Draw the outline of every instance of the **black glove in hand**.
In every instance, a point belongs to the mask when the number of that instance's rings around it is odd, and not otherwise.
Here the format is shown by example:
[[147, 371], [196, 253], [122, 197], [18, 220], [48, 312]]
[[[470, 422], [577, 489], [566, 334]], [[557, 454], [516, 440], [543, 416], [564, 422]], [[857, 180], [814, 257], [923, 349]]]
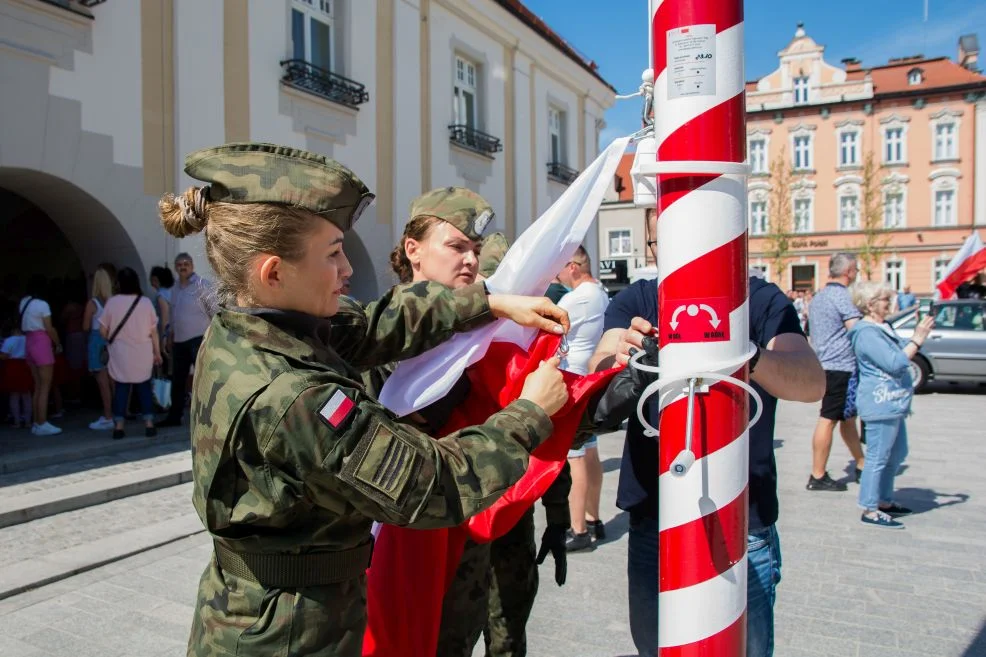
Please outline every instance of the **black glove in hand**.
[[[645, 372], [629, 364], [616, 375], [599, 398], [593, 414], [593, 421], [598, 431], [614, 430], [633, 413], [640, 396], [646, 387], [658, 378], [657, 373]], [[645, 365], [654, 366], [659, 365], [657, 340], [649, 336], [643, 339], [643, 346], [646, 354], [638, 361]], [[637, 350], [631, 348], [631, 357]]]
[[559, 524], [548, 524], [543, 532], [540, 547], [536, 561], [538, 565], [542, 564], [550, 550], [555, 562], [555, 580], [558, 586], [564, 585], [567, 577], [567, 553], [565, 544], [567, 527]]

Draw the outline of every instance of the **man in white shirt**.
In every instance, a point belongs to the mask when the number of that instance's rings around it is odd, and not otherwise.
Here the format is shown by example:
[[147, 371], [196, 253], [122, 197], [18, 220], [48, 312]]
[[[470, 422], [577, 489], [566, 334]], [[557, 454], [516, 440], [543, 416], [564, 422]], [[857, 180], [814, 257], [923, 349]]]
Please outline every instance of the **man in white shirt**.
[[[590, 258], [581, 245], [558, 275], [558, 279], [569, 291], [557, 304], [568, 312], [571, 326], [568, 336], [568, 353], [561, 361], [561, 368], [579, 374], [588, 374], [589, 361], [603, 333], [605, 311], [609, 301], [606, 291], [591, 275]], [[569, 551], [583, 550], [592, 547], [592, 539], [600, 540], [605, 537], [604, 524], [598, 516], [603, 475], [597, 447], [597, 441], [594, 437], [581, 448], [570, 451], [568, 457], [571, 470], [572, 485], [569, 500], [571, 516], [571, 535], [566, 545]]]
[[176, 256], [174, 264], [179, 280], [171, 292], [171, 329], [168, 340], [170, 353], [173, 360], [171, 402], [167, 418], [158, 423], [158, 427], [180, 426], [184, 409], [188, 377], [204, 334], [210, 323], [215, 310], [212, 287], [209, 281], [195, 273], [193, 260], [189, 254], [181, 253]]

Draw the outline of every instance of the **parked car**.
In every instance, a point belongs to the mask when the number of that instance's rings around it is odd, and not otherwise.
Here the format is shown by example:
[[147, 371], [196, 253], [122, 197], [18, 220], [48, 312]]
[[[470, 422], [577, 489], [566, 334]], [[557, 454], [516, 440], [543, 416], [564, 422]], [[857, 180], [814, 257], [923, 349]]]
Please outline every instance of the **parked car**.
[[911, 366], [916, 391], [921, 391], [931, 380], [951, 382], [973, 382], [986, 383], [986, 301], [976, 298], [935, 302], [926, 309], [923, 304], [889, 317], [887, 321], [901, 337], [910, 338], [918, 321], [920, 313], [933, 312], [935, 319], [935, 327], [913, 360]]

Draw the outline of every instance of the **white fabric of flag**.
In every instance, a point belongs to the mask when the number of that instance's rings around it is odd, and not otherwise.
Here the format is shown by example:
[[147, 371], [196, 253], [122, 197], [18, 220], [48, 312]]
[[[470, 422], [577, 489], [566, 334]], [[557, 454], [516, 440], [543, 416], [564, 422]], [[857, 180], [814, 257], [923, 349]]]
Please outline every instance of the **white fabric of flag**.
[[[618, 165], [629, 143], [629, 136], [614, 141], [587, 167], [552, 206], [520, 236], [507, 252], [496, 271], [486, 282], [491, 293], [512, 294], [535, 296], [543, 294], [554, 277], [566, 264], [592, 225], [607, 189], [611, 185]], [[382, 389], [379, 401], [400, 417], [429, 405], [445, 396], [467, 367], [481, 359], [492, 341], [508, 341], [526, 348], [536, 335], [536, 330], [523, 328], [511, 322], [501, 320], [465, 334], [459, 334], [436, 348], [399, 364]]]

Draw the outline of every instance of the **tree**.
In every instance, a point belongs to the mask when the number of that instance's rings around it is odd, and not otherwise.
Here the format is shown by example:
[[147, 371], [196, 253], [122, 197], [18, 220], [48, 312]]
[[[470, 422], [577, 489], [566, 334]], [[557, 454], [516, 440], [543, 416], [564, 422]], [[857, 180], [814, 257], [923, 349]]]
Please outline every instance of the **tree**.
[[769, 168], [770, 191], [767, 211], [768, 215], [768, 225], [765, 240], [765, 255], [775, 274], [775, 279], [780, 285], [783, 281], [783, 273], [787, 258], [790, 253], [794, 222], [791, 190], [793, 175], [791, 166], [786, 157], [786, 149], [782, 148], [776, 158], [771, 161]]
[[885, 170], [883, 166], [876, 164], [873, 152], [865, 153], [860, 188], [860, 229], [863, 239], [858, 249], [860, 270], [866, 280], [872, 280], [874, 272], [882, 261], [890, 243], [891, 237], [885, 226], [885, 191], [894, 192], [896, 186], [885, 189], [883, 181]]

